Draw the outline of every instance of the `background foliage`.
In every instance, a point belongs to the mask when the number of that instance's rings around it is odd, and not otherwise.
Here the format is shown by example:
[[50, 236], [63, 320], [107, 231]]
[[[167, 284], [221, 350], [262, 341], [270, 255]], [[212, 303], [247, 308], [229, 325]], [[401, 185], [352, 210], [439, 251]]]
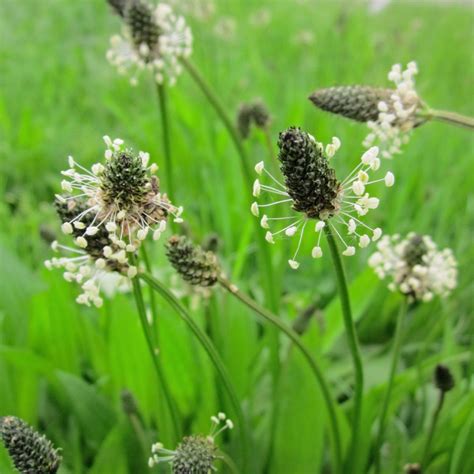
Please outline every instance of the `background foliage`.
[[[0, 1], [0, 189], [3, 196], [0, 209], [0, 415], [13, 413], [43, 430], [64, 451], [63, 473], [145, 473], [149, 443], [157, 439], [173, 444], [163, 404], [133, 303], [127, 295], [118, 295], [98, 311], [76, 306], [75, 291], [58, 272], [47, 272], [41, 263], [51, 254], [46, 239], [59, 228], [51, 204], [69, 153], [86, 166], [102, 158], [102, 135], [119, 136], [160, 163], [162, 154], [156, 97], [151, 82], [143, 81], [134, 89], [104, 60], [109, 38], [121, 27], [103, 0], [68, 1], [63, 0]], [[196, 38], [193, 58], [232, 112], [243, 101], [259, 96], [268, 104], [273, 118], [272, 135], [290, 125], [300, 125], [326, 143], [335, 134], [344, 144], [336, 159], [340, 171], [352, 170], [361, 153], [366, 127], [318, 112], [306, 98], [315, 87], [352, 83], [385, 84], [391, 64], [416, 59], [420, 69], [416, 89], [430, 105], [473, 115], [473, 9], [466, 6], [397, 1], [373, 15], [361, 1], [219, 1], [215, 13], [205, 19], [188, 16]], [[386, 233], [415, 231], [431, 234], [438, 245], [452, 247], [460, 262], [459, 286], [449, 299], [419, 306], [409, 317], [401, 369], [392, 399], [389, 437], [384, 473], [399, 472], [404, 463], [418, 461], [436, 394], [431, 384], [432, 367], [442, 360], [454, 370], [458, 385], [448, 396], [434, 445], [433, 473], [470, 474], [474, 469], [474, 395], [472, 391], [473, 285], [474, 280], [472, 234], [474, 215], [472, 136], [464, 130], [431, 123], [417, 129], [403, 155], [392, 161], [398, 184], [385, 194], [375, 218]], [[249, 183], [243, 183], [236, 154], [224, 129], [186, 73], [170, 93], [170, 101], [177, 190], [173, 200], [185, 206], [186, 225], [198, 241], [215, 232], [219, 238], [219, 255], [235, 281], [261, 301], [260, 274], [271, 271], [280, 298], [280, 316], [290, 321], [311, 303], [318, 302], [318, 310], [304, 338], [315, 354], [322, 357], [343, 413], [350, 409], [351, 367], [343, 335], [331, 261], [306, 259], [296, 273], [287, 268], [288, 246], [271, 247], [273, 268], [256, 267], [252, 218], [245, 204]], [[264, 331], [251, 314], [219, 291], [206, 301], [179, 283], [164, 260], [161, 243], [154, 248], [153, 261], [156, 274], [179, 292], [197, 320], [209, 329], [227, 365], [252, 425], [255, 472], [306, 474], [321, 469], [329, 454], [321, 396], [303, 361], [285, 341], [281, 341], [281, 374], [273, 388]], [[221, 409], [230, 409], [207, 358], [175, 314], [160, 301], [160, 347], [167, 377], [184, 419], [185, 433], [208, 431], [208, 416]], [[369, 438], [387, 374], [389, 344], [399, 299], [388, 292], [366, 267], [367, 252], [361, 252], [347, 263], [355, 312], [363, 345], [367, 380], [364, 422], [364, 455], [369, 455]], [[247, 145], [252, 164], [267, 156], [263, 137], [256, 131]], [[121, 399], [124, 389], [134, 394], [139, 415], [128, 416]], [[223, 443], [230, 455], [238, 453], [234, 435]], [[278, 416], [272, 431], [270, 416], [274, 409]]]

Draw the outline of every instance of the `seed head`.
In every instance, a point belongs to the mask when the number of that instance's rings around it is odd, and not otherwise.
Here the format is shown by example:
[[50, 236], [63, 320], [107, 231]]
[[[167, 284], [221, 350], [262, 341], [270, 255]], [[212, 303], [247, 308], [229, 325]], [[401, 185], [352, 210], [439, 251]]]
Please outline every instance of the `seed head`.
[[195, 245], [192, 241], [183, 236], [178, 236], [174, 235], [168, 240], [166, 254], [171, 264], [184, 280], [193, 285], [205, 287], [213, 286], [217, 281], [220, 270], [216, 255], [210, 251], [204, 251], [199, 245]]
[[434, 381], [435, 385], [439, 390], [443, 392], [447, 392], [451, 390], [455, 385], [454, 378], [449, 368], [442, 364], [438, 364], [435, 369], [434, 374]]
[[315, 106], [325, 111], [343, 116], [347, 118], [361, 122], [376, 121], [379, 114], [378, 104], [381, 102], [389, 102], [394, 90], [389, 89], [358, 85], [351, 86], [340, 86], [318, 89], [309, 98]]
[[326, 219], [336, 214], [340, 208], [340, 198], [341, 186], [336, 177], [334, 169], [330, 167], [323, 150], [312, 136], [298, 128], [292, 127], [280, 133], [278, 145], [280, 149], [279, 156], [281, 163], [281, 170], [285, 177], [285, 184], [293, 201], [293, 210], [300, 212], [304, 212], [309, 218]]
[[38, 433], [24, 421], [14, 416], [7, 416], [0, 419], [0, 436], [15, 466], [21, 474], [54, 474], [58, 471], [61, 461], [61, 457], [58, 451], [46, 437]]

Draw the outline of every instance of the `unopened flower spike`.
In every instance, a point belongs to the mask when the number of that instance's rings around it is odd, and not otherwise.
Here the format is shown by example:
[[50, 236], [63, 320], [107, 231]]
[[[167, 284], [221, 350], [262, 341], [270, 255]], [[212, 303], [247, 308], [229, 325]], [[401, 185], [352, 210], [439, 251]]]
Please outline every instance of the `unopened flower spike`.
[[210, 251], [206, 251], [186, 237], [174, 235], [168, 241], [166, 247], [166, 254], [171, 264], [184, 280], [193, 285], [205, 287], [213, 286], [217, 282], [220, 270], [216, 255]]
[[174, 85], [182, 70], [179, 59], [190, 57], [192, 50], [192, 34], [183, 17], [176, 15], [171, 7], [165, 3], [159, 3], [156, 7], [144, 0], [129, 0], [124, 7], [120, 0], [108, 0], [125, 20], [122, 35], [116, 35], [111, 38], [111, 46], [107, 54], [107, 58], [111, 64], [115, 66], [120, 74], [129, 74], [131, 85], [137, 85], [140, 74], [145, 71], [152, 73], [155, 80], [159, 85], [166, 82], [170, 85]]
[[449, 368], [443, 364], [439, 364], [435, 367], [434, 376], [434, 384], [439, 390], [443, 392], [447, 392], [453, 389], [455, 385], [455, 381], [453, 376]]
[[23, 474], [55, 474], [58, 470], [62, 459], [59, 452], [45, 436], [38, 433], [24, 421], [19, 418], [12, 416], [0, 417], [0, 439], [8, 452], [16, 469]]
[[[260, 219], [261, 226], [267, 230], [265, 238], [271, 245], [280, 237], [296, 238], [297, 246], [294, 255], [288, 262], [292, 269], [300, 267], [297, 258], [306, 229], [316, 234], [312, 254], [313, 258], [320, 258], [323, 254], [320, 244], [323, 228], [328, 225], [344, 246], [343, 256], [351, 256], [355, 254], [357, 246], [363, 248], [368, 246], [370, 242], [378, 240], [382, 233], [381, 228], [372, 228], [360, 220], [370, 211], [378, 207], [379, 199], [370, 195], [366, 190], [370, 185], [380, 182], [389, 187], [394, 184], [394, 175], [389, 171], [380, 179], [370, 180], [370, 174], [377, 171], [380, 166], [377, 147], [373, 147], [362, 155], [360, 162], [350, 174], [342, 181], [338, 180], [330, 162], [342, 144], [336, 136], [326, 147], [309, 134], [298, 128], [292, 127], [280, 134], [279, 143], [279, 158], [284, 179], [283, 183], [274, 177], [265, 167], [262, 161], [255, 166], [258, 177], [253, 186], [253, 195], [258, 198], [268, 195], [276, 200], [269, 202], [260, 203], [256, 200], [251, 207], [251, 212]], [[269, 214], [268, 210], [275, 205], [280, 205], [287, 209], [283, 216]], [[271, 230], [275, 224], [282, 224], [278, 230]], [[264, 184], [265, 180], [271, 184]]]
[[241, 137], [245, 139], [249, 137], [250, 132], [252, 125], [264, 130], [269, 126], [271, 119], [269, 112], [265, 104], [260, 100], [256, 100], [252, 102], [241, 104], [237, 112], [236, 125]]
[[400, 153], [402, 144], [408, 142], [410, 130], [426, 121], [427, 118], [418, 113], [426, 108], [416, 92], [414, 77], [418, 71], [416, 63], [411, 61], [403, 71], [399, 64], [394, 65], [387, 78], [394, 83], [395, 89], [364, 86], [342, 86], [319, 89], [310, 96], [310, 100], [318, 107], [326, 111], [344, 116], [357, 121], [366, 122], [370, 131], [363, 143], [366, 148], [376, 145], [380, 148], [382, 157], [389, 158], [395, 154]]
[[152, 452], [148, 463], [150, 468], [161, 463], [168, 463], [171, 467], [172, 474], [208, 474], [216, 470], [215, 463], [220, 457], [218, 448], [215, 443], [215, 438], [223, 431], [227, 429], [233, 429], [233, 423], [223, 412], [217, 415], [211, 417], [211, 428], [208, 435], [192, 435], [184, 438], [174, 450], [164, 448], [163, 443], [157, 443], [152, 446]]
[[388, 288], [392, 291], [398, 291], [406, 296], [412, 301], [430, 301], [436, 296], [446, 297], [457, 286], [457, 263], [451, 249], [438, 250], [437, 246], [429, 236], [410, 233], [403, 240], [398, 234], [391, 236], [384, 236], [377, 245], [377, 250], [369, 259], [369, 264], [380, 278], [389, 280]]

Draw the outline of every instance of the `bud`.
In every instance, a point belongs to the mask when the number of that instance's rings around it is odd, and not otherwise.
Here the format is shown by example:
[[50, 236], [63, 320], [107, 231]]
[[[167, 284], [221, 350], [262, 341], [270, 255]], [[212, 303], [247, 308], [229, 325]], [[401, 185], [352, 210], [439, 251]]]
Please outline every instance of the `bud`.
[[309, 98], [315, 106], [325, 111], [336, 114], [361, 122], [376, 121], [379, 115], [379, 103], [383, 102], [387, 104], [391, 103], [391, 95], [395, 92], [387, 88], [378, 88], [367, 86], [353, 85], [355, 86], [339, 86], [320, 89], [314, 92]]
[[217, 458], [217, 449], [212, 438], [198, 435], [185, 437], [181, 443], [176, 448], [172, 465], [172, 474], [187, 474], [196, 473], [196, 474], [213, 472], [215, 470], [214, 463]]
[[51, 443], [45, 436], [38, 433], [24, 421], [13, 416], [7, 416], [0, 419], [0, 437], [11, 458], [13, 463], [20, 473], [25, 474], [53, 474], [57, 472], [61, 461], [61, 457]]
[[236, 121], [239, 132], [243, 139], [248, 138], [252, 124], [259, 128], [264, 129], [269, 125], [271, 119], [267, 108], [261, 100], [252, 101], [254, 102], [241, 104], [238, 111]]
[[142, 0], [132, 0], [130, 5], [126, 10], [125, 14], [127, 24], [129, 25], [133, 41], [138, 49], [143, 44], [147, 46], [150, 51], [152, 51], [157, 47], [160, 30], [153, 16], [153, 12], [151, 6]]
[[122, 407], [124, 412], [128, 415], [139, 415], [139, 411], [138, 409], [137, 402], [132, 392], [126, 389], [123, 389], [120, 394]]
[[215, 254], [209, 251], [205, 251], [199, 246], [194, 244], [187, 238], [183, 236], [178, 236], [174, 235], [168, 240], [166, 254], [171, 264], [184, 280], [193, 285], [207, 287], [212, 286], [217, 282], [219, 271], [219, 266]]
[[315, 218], [325, 220], [336, 214], [340, 210], [341, 185], [336, 177], [334, 169], [330, 167], [323, 150], [311, 135], [295, 127], [291, 127], [285, 131], [280, 133], [278, 145], [280, 149], [279, 156], [281, 163], [281, 170], [284, 176], [288, 193], [294, 201], [293, 206], [294, 211], [304, 212], [309, 218]]
[[115, 13], [116, 13], [120, 16], [123, 17], [125, 13], [125, 9], [127, 4], [127, 0], [107, 0], [108, 4], [111, 6]]
[[435, 385], [439, 390], [443, 392], [447, 392], [451, 390], [455, 386], [455, 382], [452, 374], [448, 367], [442, 364], [438, 364], [435, 369], [434, 374], [434, 381]]

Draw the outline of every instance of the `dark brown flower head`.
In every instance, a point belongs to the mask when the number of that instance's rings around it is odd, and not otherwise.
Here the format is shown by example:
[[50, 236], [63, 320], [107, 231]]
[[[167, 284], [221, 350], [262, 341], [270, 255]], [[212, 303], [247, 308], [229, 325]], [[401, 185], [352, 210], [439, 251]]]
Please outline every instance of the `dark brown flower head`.
[[12, 460], [14, 465], [21, 474], [54, 474], [58, 471], [61, 461], [61, 457], [50, 441], [45, 436], [38, 433], [24, 421], [14, 416], [7, 416], [0, 419], [0, 437]]
[[423, 258], [426, 254], [428, 250], [426, 243], [423, 236], [419, 234], [413, 234], [410, 238], [405, 248], [404, 252], [403, 257], [405, 261], [410, 268], [414, 267], [415, 265], [419, 265], [423, 264]]
[[128, 2], [128, 0], [107, 0], [107, 2], [111, 7], [114, 11], [117, 14], [122, 17], [124, 16], [126, 7]]
[[174, 235], [168, 240], [166, 254], [171, 264], [184, 280], [193, 285], [205, 287], [213, 286], [217, 281], [220, 270], [216, 255], [212, 252], [203, 250], [199, 245], [195, 245], [192, 241], [183, 236], [178, 236]]
[[185, 437], [181, 443], [177, 446], [172, 464], [172, 474], [207, 474], [215, 470], [214, 463], [217, 458], [217, 449], [212, 438], [198, 435]]
[[[160, 34], [160, 29], [153, 16], [153, 12], [151, 6], [143, 0], [131, 0], [129, 5], [125, 11], [125, 19], [130, 28], [133, 41], [137, 48], [143, 48], [143, 44], [148, 48], [149, 52], [154, 51], [157, 47]], [[145, 57], [149, 55], [146, 54], [141, 54]]]
[[339, 212], [342, 187], [336, 177], [334, 169], [330, 167], [324, 151], [312, 136], [296, 127], [291, 127], [285, 131], [280, 133], [278, 145], [280, 150], [279, 157], [282, 172], [285, 177], [285, 183], [288, 193], [293, 200], [293, 209], [304, 213], [310, 218], [315, 218], [325, 220]]
[[448, 367], [442, 364], [438, 364], [435, 369], [434, 374], [434, 382], [436, 387], [443, 392], [447, 392], [451, 390], [455, 385], [454, 377]]
[[354, 85], [352, 86], [339, 86], [320, 89], [311, 94], [309, 98], [315, 106], [325, 111], [336, 114], [361, 122], [376, 121], [380, 112], [378, 106], [379, 102], [391, 103], [390, 97], [395, 92], [391, 89], [385, 88], [377, 88], [369, 86]]
[[405, 474], [421, 474], [422, 472], [420, 464], [416, 463], [412, 463], [404, 466], [404, 470]]
[[260, 100], [256, 100], [252, 102], [241, 104], [238, 110], [236, 122], [240, 135], [244, 138], [248, 138], [252, 125], [254, 125], [259, 128], [264, 129], [269, 125], [271, 118], [268, 110], [265, 104]]

